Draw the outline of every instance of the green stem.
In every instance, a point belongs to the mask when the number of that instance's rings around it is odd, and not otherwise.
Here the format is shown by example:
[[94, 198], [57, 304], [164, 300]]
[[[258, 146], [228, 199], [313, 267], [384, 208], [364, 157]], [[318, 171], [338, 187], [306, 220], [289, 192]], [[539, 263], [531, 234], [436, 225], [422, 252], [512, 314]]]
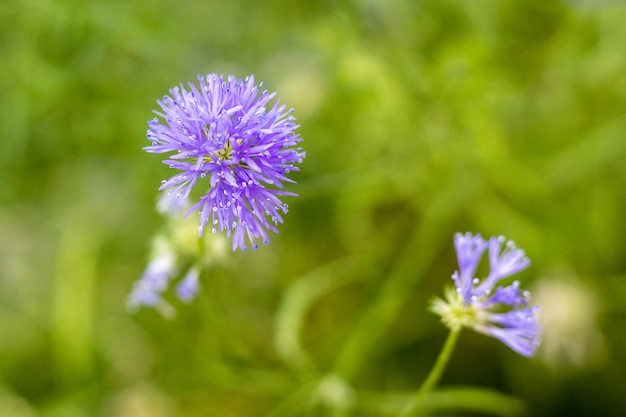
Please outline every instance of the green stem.
[[402, 411], [399, 417], [406, 417], [413, 416], [420, 405], [420, 402], [429, 394], [430, 394], [439, 381], [442, 375], [454, 349], [460, 330], [460, 329], [456, 330], [451, 330], [445, 343], [430, 373], [422, 385], [418, 390], [411, 400]]

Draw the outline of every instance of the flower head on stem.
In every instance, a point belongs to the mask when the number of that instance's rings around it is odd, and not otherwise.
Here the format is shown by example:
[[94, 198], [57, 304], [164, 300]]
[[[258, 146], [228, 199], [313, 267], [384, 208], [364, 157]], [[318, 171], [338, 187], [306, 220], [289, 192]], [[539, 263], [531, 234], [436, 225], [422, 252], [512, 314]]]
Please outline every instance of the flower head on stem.
[[[191, 84], [172, 88], [169, 94], [157, 102], [163, 111], [155, 113], [161, 117], [150, 120], [147, 135], [152, 144], [144, 149], [152, 153], [171, 153], [163, 162], [179, 172], [163, 182], [160, 188], [181, 201], [188, 200], [195, 186], [204, 187], [205, 192], [191, 207], [187, 213], [198, 211], [200, 215], [199, 235], [203, 234], [207, 222], [213, 232], [226, 231], [227, 236], [232, 238], [232, 248], [246, 250], [248, 241], [254, 250], [258, 239], [267, 244], [269, 240], [267, 230], [277, 232], [277, 225], [289, 208], [279, 198], [296, 194], [282, 190], [284, 182], [294, 182], [286, 176], [292, 171], [297, 171], [306, 153], [297, 145], [302, 139], [294, 132], [298, 126], [290, 110], [276, 100], [272, 103], [275, 93], [260, 90], [261, 85], [255, 85], [253, 76], [241, 79], [210, 74], [198, 76], [199, 85]], [[170, 211], [178, 206], [175, 202], [167, 201], [165, 210]]]
[[[530, 292], [521, 290], [519, 280], [505, 286], [496, 285], [502, 280], [526, 268], [530, 263], [523, 250], [517, 248], [512, 241], [508, 241], [503, 237], [493, 237], [485, 242], [479, 234], [455, 234], [454, 242], [459, 265], [459, 269], [452, 276], [455, 286], [445, 291], [445, 300], [437, 298], [432, 303], [431, 310], [442, 317], [444, 324], [453, 330], [459, 330], [463, 327], [469, 327], [478, 332], [497, 338], [516, 352], [524, 356], [534, 356], [540, 342], [541, 327], [538, 322], [538, 307], [529, 307]], [[483, 281], [475, 277], [476, 269], [485, 251], [488, 251], [489, 265], [489, 273]]]

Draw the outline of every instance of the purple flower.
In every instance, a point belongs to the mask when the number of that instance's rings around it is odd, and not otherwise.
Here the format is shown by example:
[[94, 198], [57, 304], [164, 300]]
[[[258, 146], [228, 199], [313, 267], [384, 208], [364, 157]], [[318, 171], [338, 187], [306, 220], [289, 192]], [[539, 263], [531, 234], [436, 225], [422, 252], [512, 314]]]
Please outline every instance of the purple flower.
[[200, 236], [209, 222], [213, 232], [224, 231], [233, 239], [232, 248], [246, 250], [246, 239], [255, 250], [257, 239], [269, 244], [268, 230], [278, 233], [277, 224], [283, 222], [282, 215], [287, 212], [287, 205], [281, 201], [280, 196], [295, 196], [296, 194], [282, 190], [284, 182], [294, 182], [287, 177], [290, 171], [297, 171], [306, 153], [297, 145], [302, 140], [295, 132], [297, 125], [291, 111], [277, 101], [269, 104], [276, 94], [258, 90], [252, 75], [244, 80], [211, 74], [199, 77], [199, 86], [189, 83], [188, 90], [182, 85], [170, 89], [170, 94], [158, 102], [163, 112], [156, 112], [161, 118], [150, 121], [147, 136], [153, 145], [144, 148], [150, 153], [172, 153], [164, 163], [181, 172], [162, 182], [160, 190], [165, 190], [182, 200], [188, 200], [195, 185], [202, 189], [200, 199], [189, 209], [188, 214], [196, 210], [200, 213]]
[[161, 294], [168, 289], [170, 280], [176, 275], [176, 259], [174, 253], [165, 245], [158, 240], [157, 244], [159, 252], [149, 263], [140, 279], [134, 285], [128, 301], [129, 308], [134, 310], [141, 306], [147, 306], [154, 307], [158, 305], [162, 302]]
[[[519, 354], [526, 356], [533, 356], [540, 343], [541, 327], [538, 322], [538, 307], [528, 307], [530, 294], [520, 289], [518, 280], [507, 286], [495, 286], [502, 280], [526, 268], [530, 263], [523, 250], [516, 248], [512, 241], [505, 242], [505, 237], [493, 237], [485, 242], [479, 234], [474, 235], [470, 233], [458, 234], [454, 238], [454, 243], [457, 254], [459, 269], [452, 275], [455, 285], [455, 291], [446, 291], [446, 301], [437, 298], [432, 305], [432, 310], [441, 316], [444, 323], [456, 331], [462, 327], [470, 327], [479, 332], [497, 338]], [[488, 276], [482, 281], [474, 275], [485, 251], [488, 251], [489, 265], [490, 270]]]
[[[179, 277], [180, 263], [179, 255], [175, 251], [168, 239], [159, 235], [154, 241], [153, 253], [149, 262], [140, 279], [136, 281], [128, 298], [128, 307], [130, 311], [136, 311], [141, 307], [154, 307], [167, 317], [172, 317], [176, 310], [163, 298], [169, 291], [171, 283]], [[199, 288], [199, 276], [201, 272], [201, 267], [193, 263], [182, 279], [176, 283], [175, 293], [182, 302], [190, 302], [195, 296]]]
[[189, 302], [195, 298], [199, 288], [199, 280], [200, 268], [197, 266], [193, 266], [186, 274], [181, 280], [178, 284], [176, 288], [176, 292], [178, 296], [181, 300], [185, 302]]

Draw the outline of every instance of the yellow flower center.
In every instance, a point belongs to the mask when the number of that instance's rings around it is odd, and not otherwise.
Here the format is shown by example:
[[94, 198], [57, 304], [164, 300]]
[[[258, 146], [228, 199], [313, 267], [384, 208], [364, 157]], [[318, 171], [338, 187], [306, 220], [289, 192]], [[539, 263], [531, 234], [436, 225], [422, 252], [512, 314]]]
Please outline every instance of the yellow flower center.
[[466, 304], [464, 300], [452, 286], [445, 289], [445, 300], [438, 298], [433, 299], [431, 303], [430, 310], [441, 317], [442, 322], [448, 327], [453, 330], [459, 330], [463, 327], [470, 328], [486, 320], [485, 313], [478, 307], [472, 304]]

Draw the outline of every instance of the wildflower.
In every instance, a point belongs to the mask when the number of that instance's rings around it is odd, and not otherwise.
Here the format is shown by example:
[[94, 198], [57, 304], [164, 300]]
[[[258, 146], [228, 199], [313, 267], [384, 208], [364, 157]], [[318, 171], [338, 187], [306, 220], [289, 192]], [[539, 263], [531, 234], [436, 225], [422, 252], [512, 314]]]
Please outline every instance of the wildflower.
[[176, 288], [176, 292], [179, 298], [183, 301], [188, 302], [192, 300], [198, 292], [199, 286], [199, 280], [200, 268], [197, 266], [193, 266], [178, 284]]
[[[459, 268], [452, 276], [455, 285], [455, 289], [448, 289], [445, 294], [446, 301], [436, 298], [431, 307], [432, 311], [441, 316], [444, 323], [453, 330], [458, 330], [463, 327], [469, 327], [481, 333], [497, 338], [516, 352], [524, 356], [533, 356], [540, 342], [541, 327], [538, 322], [538, 307], [528, 307], [530, 292], [521, 290], [519, 282], [515, 281], [507, 286], [495, 286], [502, 280], [526, 268], [530, 263], [523, 250], [516, 248], [512, 241], [505, 242], [505, 237], [493, 237], [486, 241], [478, 234], [474, 235], [470, 233], [462, 234], [458, 233], [453, 240], [457, 254]], [[485, 251], [488, 251], [489, 267], [489, 274], [483, 281], [475, 277], [477, 268]]]
[[[175, 308], [165, 300], [170, 297], [170, 292], [175, 293], [181, 301], [187, 303], [192, 301], [197, 294], [200, 287], [200, 275], [214, 267], [227, 261], [228, 255], [226, 237], [222, 235], [208, 235], [201, 239], [197, 238], [197, 228], [187, 219], [171, 217], [168, 220], [168, 227], [153, 238], [152, 249], [148, 264], [141, 276], [134, 285], [128, 299], [128, 308], [131, 312], [135, 312], [141, 307], [152, 307], [161, 312], [164, 317], [171, 318], [176, 314]], [[157, 204], [165, 203], [165, 208], [169, 208], [170, 199], [166, 197], [160, 199]]]
[[165, 190], [182, 200], [188, 200], [194, 187], [204, 181], [205, 192], [187, 213], [199, 210], [200, 216], [199, 234], [203, 234], [206, 224], [210, 224], [214, 233], [225, 231], [228, 237], [232, 237], [232, 248], [246, 250], [246, 239], [255, 250], [257, 239], [269, 244], [268, 230], [278, 233], [277, 227], [289, 207], [280, 200], [280, 196], [295, 196], [296, 194], [282, 190], [284, 182], [293, 182], [286, 175], [299, 169], [294, 165], [302, 162], [306, 152], [296, 145], [302, 140], [296, 133], [295, 119], [278, 100], [269, 105], [276, 93], [260, 92], [252, 75], [244, 80], [210, 74], [205, 77], [199, 74], [199, 87], [190, 82], [188, 91], [182, 84], [170, 90], [170, 95], [157, 102], [163, 111], [155, 113], [161, 117], [149, 122], [148, 139], [153, 143], [144, 150], [153, 153], [172, 153], [164, 163], [181, 172], [162, 182], [160, 190]]
[[154, 254], [152, 258], [141, 277], [134, 285], [128, 301], [129, 308], [136, 309], [141, 306], [146, 306], [155, 307], [163, 302], [161, 297], [162, 293], [168, 289], [169, 282], [176, 274], [176, 257], [172, 249], [164, 239], [156, 239], [155, 242]]
[[[166, 236], [157, 236], [154, 241], [153, 253], [149, 262], [141, 277], [135, 283], [128, 299], [128, 307], [130, 311], [135, 311], [142, 307], [154, 307], [167, 317], [172, 317], [175, 313], [174, 308], [163, 298], [170, 287], [170, 283], [178, 277], [178, 273], [181, 269], [181, 265], [186, 263], [180, 261], [180, 253], [175, 251], [171, 241]], [[176, 293], [179, 299], [184, 302], [190, 302], [198, 292], [199, 286], [199, 276], [202, 269], [197, 265], [192, 265], [183, 278], [179, 280], [176, 286]]]

